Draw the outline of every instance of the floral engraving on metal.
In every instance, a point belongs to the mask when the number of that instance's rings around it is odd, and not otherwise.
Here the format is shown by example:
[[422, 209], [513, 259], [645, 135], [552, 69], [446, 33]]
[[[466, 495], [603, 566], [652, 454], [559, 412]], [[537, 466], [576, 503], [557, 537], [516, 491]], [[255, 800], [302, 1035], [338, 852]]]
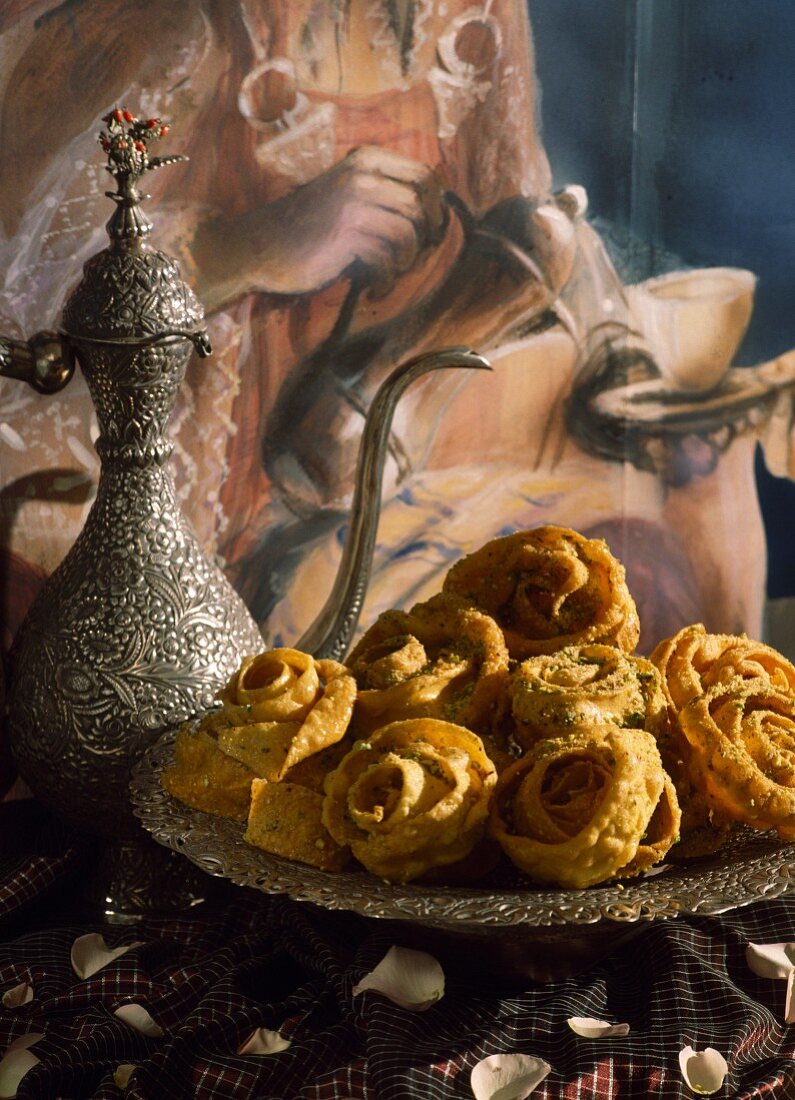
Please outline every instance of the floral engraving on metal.
[[203, 321], [203, 311], [189, 286], [182, 281], [178, 263], [163, 252], [153, 249], [140, 252], [130, 252], [107, 249], [96, 254], [87, 261], [83, 269], [83, 279], [63, 309], [62, 330], [77, 340], [84, 335], [95, 340], [144, 337], [158, 334], [169, 328], [189, 329]]
[[141, 121], [119, 107], [103, 120], [109, 128], [99, 136], [119, 191], [109, 194], [117, 205], [108, 225], [110, 246], [86, 262], [83, 279], [66, 303], [61, 336], [83, 370], [101, 429], [95, 445], [102, 464], [96, 498], [77, 541], [44, 586], [16, 637], [12, 651], [8, 722], [10, 743], [21, 774], [42, 801], [71, 823], [114, 841], [144, 839], [131, 811], [128, 793], [130, 765], [160, 733], [211, 706], [215, 691], [230, 677], [245, 655], [259, 651], [263, 639], [243, 603], [217, 566], [207, 558], [180, 510], [167, 462], [172, 446], [165, 432], [194, 342], [205, 355], [209, 350], [201, 327], [204, 312], [172, 259], [146, 245], [150, 224], [137, 207], [144, 197], [135, 187], [142, 173], [180, 157], [148, 158], [147, 143], [168, 130], [159, 119]]
[[662, 872], [615, 884], [570, 891], [539, 889], [517, 875], [489, 888], [392, 885], [364, 872], [328, 873], [269, 854], [248, 845], [242, 839], [244, 827], [236, 822], [190, 809], [169, 796], [160, 783], [161, 772], [172, 762], [175, 731], [169, 731], [149, 749], [133, 770], [131, 794], [135, 814], [157, 842], [182, 854], [205, 872], [268, 893], [283, 894], [333, 910], [346, 910], [381, 919], [413, 921], [429, 928], [475, 936], [500, 936], [501, 942], [537, 936], [580, 934], [590, 926], [614, 927], [690, 914], [714, 915], [768, 898], [781, 896], [795, 889], [795, 845], [784, 845], [770, 834], [740, 833], [719, 855], [688, 865], [671, 865]]
[[191, 346], [184, 341], [132, 351], [75, 343], [103, 429], [96, 444], [103, 465], [96, 499], [81, 535], [32, 608], [13, 652], [14, 675], [9, 718], [13, 749], [27, 782], [42, 800], [77, 825], [113, 835], [125, 824], [125, 833], [136, 826], [124, 808], [129, 764], [157, 734], [210, 706], [216, 689], [233, 673], [244, 654], [259, 651], [263, 642], [245, 607], [216, 566], [207, 559], [181, 513], [165, 462], [172, 447], [163, 433]]

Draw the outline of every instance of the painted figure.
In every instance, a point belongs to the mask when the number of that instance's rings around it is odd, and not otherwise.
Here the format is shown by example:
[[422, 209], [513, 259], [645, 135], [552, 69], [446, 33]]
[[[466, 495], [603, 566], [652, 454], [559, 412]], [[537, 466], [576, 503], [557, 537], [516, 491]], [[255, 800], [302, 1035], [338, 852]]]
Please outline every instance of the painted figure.
[[[687, 622], [704, 620], [712, 630], [759, 632], [764, 584], [764, 542], [753, 477], [755, 435], [781, 389], [763, 385], [757, 403], [688, 392], [665, 362], [663, 342], [651, 320], [656, 304], [678, 300], [666, 287], [623, 288], [587, 219], [585, 195], [577, 188], [552, 196], [549, 167], [537, 128], [532, 44], [527, 12], [516, 0], [183, 0], [174, 3], [16, 0], [0, 12], [0, 144], [0, 330], [21, 336], [54, 324], [82, 261], [99, 247], [107, 214], [95, 141], [96, 121], [117, 103], [174, 121], [172, 151], [187, 153], [191, 162], [153, 181], [154, 244], [176, 255], [209, 314], [215, 356], [192, 364], [172, 427], [174, 467], [184, 507], [206, 548], [217, 555], [272, 641], [293, 641], [313, 618], [335, 570], [363, 413], [383, 376], [401, 359], [434, 346], [469, 343], [494, 361], [492, 376], [426, 381], [406, 398], [396, 419], [374, 577], [363, 623], [387, 606], [405, 606], [436, 591], [451, 561], [502, 531], [554, 521], [606, 538], [625, 563], [641, 615], [643, 649]], [[68, 550], [89, 508], [98, 465], [92, 450], [91, 402], [79, 380], [48, 400], [5, 382], [0, 390], [0, 588], [6, 644], [40, 581]], [[717, 355], [708, 337], [726, 288], [700, 280], [697, 362]], [[727, 274], [741, 320], [754, 291], [744, 276]], [[714, 386], [722, 386], [734, 346], [722, 349]]]

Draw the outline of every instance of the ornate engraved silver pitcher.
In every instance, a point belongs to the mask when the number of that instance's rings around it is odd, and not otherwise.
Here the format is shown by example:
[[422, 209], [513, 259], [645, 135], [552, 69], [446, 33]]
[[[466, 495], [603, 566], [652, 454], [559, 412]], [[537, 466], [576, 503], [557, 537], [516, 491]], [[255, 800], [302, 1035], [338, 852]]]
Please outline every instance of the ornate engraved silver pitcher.
[[[201, 308], [173, 259], [147, 245], [151, 225], [140, 209], [139, 179], [146, 172], [184, 157], [149, 157], [148, 145], [167, 130], [158, 119], [140, 121], [119, 108], [106, 117], [101, 140], [118, 191], [107, 193], [117, 206], [107, 226], [111, 245], [85, 263], [83, 278], [66, 303], [60, 333], [40, 333], [27, 343], [0, 337], [0, 374], [25, 380], [43, 393], [55, 392], [70, 380], [76, 359], [86, 378], [101, 428], [96, 447], [102, 463], [97, 496], [77, 542], [43, 588], [15, 639], [10, 662], [8, 732], [20, 772], [38, 798], [71, 824], [112, 842], [96, 885], [96, 898], [108, 912], [142, 911], [157, 906], [189, 903], [195, 895], [182, 860], [174, 870], [155, 866], [171, 856], [148, 839], [130, 811], [127, 789], [131, 764], [163, 732], [205, 709], [245, 655], [263, 648], [262, 637], [240, 598], [204, 553], [179, 508], [167, 464], [172, 448], [165, 431], [193, 346], [200, 355], [211, 354]], [[422, 373], [443, 366], [488, 367], [487, 362], [462, 347], [422, 356], [395, 371], [372, 402], [361, 443], [357, 485], [348, 537], [337, 581], [325, 607], [297, 645], [320, 655], [344, 656], [357, 621], [367, 585], [380, 504], [380, 484], [392, 412], [403, 390]]]

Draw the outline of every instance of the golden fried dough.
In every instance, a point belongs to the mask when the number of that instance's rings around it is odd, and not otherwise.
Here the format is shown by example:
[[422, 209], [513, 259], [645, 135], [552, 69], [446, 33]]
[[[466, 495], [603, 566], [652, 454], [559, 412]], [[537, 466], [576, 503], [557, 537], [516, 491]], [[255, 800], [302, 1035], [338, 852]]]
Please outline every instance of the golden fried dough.
[[744, 635], [710, 634], [701, 623], [684, 628], [671, 637], [659, 642], [649, 658], [661, 672], [664, 689], [673, 721], [684, 706], [711, 686], [732, 681], [738, 676], [744, 679], [767, 679], [773, 689], [787, 693], [795, 693], [795, 666], [782, 655], [771, 647], [751, 639]]
[[689, 776], [711, 805], [727, 817], [758, 829], [774, 829], [784, 840], [795, 840], [795, 697], [773, 689], [767, 677], [748, 680], [738, 676], [735, 680], [715, 685], [686, 705], [679, 714], [681, 728], [690, 748]]
[[603, 539], [589, 539], [568, 528], [549, 525], [496, 538], [453, 565], [444, 581], [443, 592], [461, 596], [493, 617], [502, 628], [511, 657], [522, 660], [535, 655], [553, 652], [565, 646], [601, 642], [632, 652], [639, 638], [639, 623], [636, 608], [626, 584], [624, 567], [611, 553]]
[[669, 714], [669, 733], [659, 741], [664, 764], [674, 780], [682, 809], [682, 842], [676, 853], [676, 859], [705, 855], [718, 850], [727, 839], [731, 829], [732, 816], [727, 816], [720, 808], [720, 800], [708, 800], [704, 793], [707, 784], [693, 775], [693, 750], [681, 727], [681, 712], [686, 705], [714, 686], [740, 680], [764, 679], [774, 690], [795, 694], [795, 667], [777, 651], [744, 635], [712, 634], [701, 624], [691, 624], [657, 645], [649, 658], [660, 671]]
[[330, 871], [340, 871], [348, 861], [349, 851], [335, 842], [321, 822], [323, 797], [318, 793], [289, 782], [270, 783], [266, 780], [255, 779], [252, 784], [252, 794], [247, 828], [244, 838], [247, 842], [268, 852]]
[[174, 763], [162, 774], [162, 784], [169, 794], [193, 808], [241, 821], [246, 821], [249, 807], [251, 783], [255, 776], [249, 768], [228, 756], [218, 748], [216, 740], [203, 728], [196, 728], [186, 725], [179, 731], [175, 742]]
[[436, 717], [480, 732], [490, 725], [493, 710], [507, 679], [508, 655], [500, 629], [489, 616], [457, 598], [440, 594], [406, 612], [393, 610], [383, 613], [362, 637], [347, 659], [358, 685], [355, 713], [355, 730], [360, 737], [390, 722], [415, 717]]
[[658, 670], [648, 661], [604, 644], [566, 647], [552, 654], [528, 658], [513, 671], [507, 690], [513, 737], [526, 749], [537, 741], [582, 727], [607, 722], [621, 726], [645, 729], [656, 737], [663, 735], [667, 726], [667, 711]]
[[666, 808], [659, 820], [667, 832], [654, 836], [654, 856], [661, 858], [678, 837], [679, 812], [675, 793], [664, 771], [654, 738], [645, 731], [605, 724], [540, 742], [500, 776], [492, 801], [489, 832], [516, 866], [539, 882], [582, 888], [611, 879], [639, 873], [646, 861], [639, 851], [662, 796], [666, 798]]
[[393, 882], [408, 882], [432, 868], [464, 860], [484, 834], [490, 794], [497, 776], [478, 736], [465, 728], [429, 717], [394, 722], [376, 731], [367, 741], [358, 741], [326, 780], [322, 822], [340, 845], [349, 845], [355, 857], [371, 872]]
[[293, 649], [282, 648], [269, 651], [247, 659], [219, 695], [222, 701], [222, 718], [217, 727], [219, 748], [249, 767], [258, 776], [275, 782], [285, 777], [292, 767], [343, 739], [351, 720], [356, 693], [356, 684], [346, 667], [335, 661], [319, 660]]

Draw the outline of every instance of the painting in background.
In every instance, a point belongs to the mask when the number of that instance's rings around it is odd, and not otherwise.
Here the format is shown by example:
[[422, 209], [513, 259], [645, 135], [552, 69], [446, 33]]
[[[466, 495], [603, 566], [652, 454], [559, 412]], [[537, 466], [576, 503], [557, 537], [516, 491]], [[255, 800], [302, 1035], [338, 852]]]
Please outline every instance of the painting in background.
[[[587, 185], [593, 214], [626, 281], [637, 281], [677, 266], [732, 265], [752, 270], [758, 277], [752, 318], [734, 362], [749, 368], [779, 356], [795, 345], [795, 315], [791, 307], [795, 244], [795, 163], [788, 152], [795, 140], [793, 42], [795, 38], [795, 9], [789, 0], [605, 0], [596, 19], [588, 0], [528, 0], [536, 43], [537, 73], [542, 88], [543, 134], [553, 168], [553, 187], [575, 179]], [[783, 396], [756, 453], [757, 484], [767, 543], [767, 629], [773, 642], [795, 655], [795, 495], [788, 438], [791, 402]]]
[[[246, 600], [270, 642], [292, 642], [314, 617], [335, 573], [364, 413], [379, 383], [399, 361], [428, 348], [466, 343], [491, 357], [493, 374], [426, 379], [404, 398], [393, 426], [375, 568], [362, 622], [389, 606], [406, 606], [437, 591], [451, 562], [495, 535], [549, 521], [604, 537], [624, 563], [641, 613], [643, 650], [687, 622], [702, 621], [713, 631], [761, 633], [767, 546], [755, 475], [755, 449], [764, 440], [775, 472], [788, 474], [793, 358], [731, 370], [752, 314], [757, 283], [729, 234], [712, 248], [694, 247], [658, 209], [664, 185], [676, 190], [694, 166], [682, 156], [693, 120], [677, 98], [682, 63], [647, 78], [652, 33], [675, 58], [691, 31], [708, 37], [711, 24], [687, 23], [684, 6], [632, 4], [585, 5], [564, 25], [559, 17], [574, 1], [461, 0], [107, 0], [103, 3], [14, 0], [0, 14], [0, 331], [19, 336], [53, 325], [85, 259], [101, 246], [108, 205], [95, 137], [100, 117], [118, 103], [174, 124], [169, 151], [186, 153], [191, 161], [153, 179], [154, 244], [176, 255], [207, 310], [215, 355], [192, 363], [173, 423], [174, 469], [184, 510]], [[73, 542], [91, 504], [98, 470], [93, 411], [84, 383], [76, 378], [62, 394], [45, 399], [9, 381], [0, 388], [0, 590], [6, 646], [36, 590]], [[698, 181], [705, 209], [720, 204], [724, 180], [713, 175]], [[633, 144], [631, 119], [647, 110], [646, 144]], [[787, 352], [789, 333], [764, 345], [766, 359]]]

